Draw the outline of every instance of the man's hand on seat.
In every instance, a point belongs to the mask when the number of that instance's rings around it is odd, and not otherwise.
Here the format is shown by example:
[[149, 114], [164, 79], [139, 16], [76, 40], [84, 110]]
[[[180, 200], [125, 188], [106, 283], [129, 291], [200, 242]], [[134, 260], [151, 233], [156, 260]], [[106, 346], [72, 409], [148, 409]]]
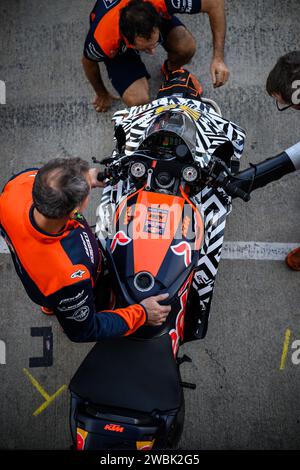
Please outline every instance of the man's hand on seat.
[[141, 303], [145, 308], [147, 310], [148, 318], [146, 325], [155, 326], [160, 326], [165, 322], [167, 317], [171, 310], [171, 305], [160, 305], [159, 302], [165, 300], [170, 294], [162, 294], [160, 295], [151, 297], [144, 299]]

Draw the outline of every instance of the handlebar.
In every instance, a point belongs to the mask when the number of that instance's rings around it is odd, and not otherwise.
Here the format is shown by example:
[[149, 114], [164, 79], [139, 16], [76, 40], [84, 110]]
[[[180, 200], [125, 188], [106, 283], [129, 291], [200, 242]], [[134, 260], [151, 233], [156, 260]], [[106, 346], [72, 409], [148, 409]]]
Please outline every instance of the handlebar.
[[238, 197], [246, 201], [250, 201], [250, 193], [256, 189], [261, 188], [272, 182], [280, 179], [285, 175], [300, 169], [300, 141], [298, 143], [274, 157], [265, 160], [255, 165], [253, 164], [247, 169], [229, 177], [219, 177], [217, 180], [224, 189], [233, 199]]
[[99, 171], [97, 176], [97, 180], [100, 182], [103, 182], [107, 177], [107, 171], [104, 170], [103, 172]]
[[241, 189], [235, 184], [229, 181], [223, 186], [228, 195], [232, 197], [233, 198], [239, 198], [247, 202], [250, 200], [250, 196], [249, 192], [246, 192]]
[[[250, 193], [256, 189], [261, 188], [272, 182], [277, 180], [290, 173], [300, 169], [300, 141], [298, 143], [274, 157], [265, 160], [257, 164], [250, 164], [250, 167], [234, 175], [231, 174], [226, 176], [222, 173], [214, 177], [211, 182], [212, 186], [221, 187], [225, 190], [227, 194], [233, 198], [239, 198], [246, 202], [250, 200]], [[103, 171], [99, 171], [97, 178], [101, 182], [108, 178], [112, 177], [111, 171], [106, 167]], [[127, 162], [131, 157], [124, 155], [122, 158]], [[149, 155], [144, 155], [148, 158], [154, 158]]]

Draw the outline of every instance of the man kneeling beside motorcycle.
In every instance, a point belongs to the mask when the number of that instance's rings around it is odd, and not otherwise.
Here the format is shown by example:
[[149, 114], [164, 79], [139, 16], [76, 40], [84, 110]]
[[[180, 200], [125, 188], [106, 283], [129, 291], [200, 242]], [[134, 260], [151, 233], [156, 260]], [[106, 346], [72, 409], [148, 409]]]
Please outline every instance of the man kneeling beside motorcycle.
[[103, 185], [97, 179], [98, 170], [89, 168], [88, 163], [79, 158], [57, 158], [48, 162], [40, 169], [28, 169], [12, 177], [5, 186], [0, 197], [0, 224], [1, 234], [8, 244], [16, 270], [30, 299], [41, 307], [42, 311], [47, 314], [55, 314], [65, 333], [71, 341], [80, 342], [98, 341], [103, 338], [129, 335], [143, 325], [159, 326], [164, 322], [170, 310], [169, 305], [160, 305], [159, 302], [167, 298], [167, 294], [147, 298], [138, 304], [114, 310], [99, 311], [96, 293], [102, 290], [101, 283], [102, 259], [98, 244], [86, 220], [81, 214], [87, 207], [91, 189]]

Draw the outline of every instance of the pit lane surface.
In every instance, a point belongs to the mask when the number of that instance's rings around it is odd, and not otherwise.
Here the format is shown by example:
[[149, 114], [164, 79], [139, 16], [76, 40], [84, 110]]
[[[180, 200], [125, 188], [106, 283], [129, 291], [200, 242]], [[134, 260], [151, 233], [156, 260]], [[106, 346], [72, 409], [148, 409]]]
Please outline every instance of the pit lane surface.
[[[217, 280], [208, 335], [204, 341], [184, 346], [183, 351], [193, 358], [193, 363], [182, 365], [183, 380], [197, 383], [196, 391], [186, 390], [186, 421], [180, 447], [184, 449], [294, 449], [300, 446], [300, 407], [299, 403], [300, 367], [297, 363], [297, 342], [300, 338], [299, 313], [299, 274], [289, 271], [282, 261], [222, 259]], [[91, 104], [94, 95], [84, 76], [81, 65], [81, 53], [93, 1], [1, 1], [0, 7], [0, 79], [6, 84], [6, 105], [0, 104], [0, 182], [1, 188], [11, 174], [27, 167], [39, 166], [56, 155], [78, 155], [89, 160], [94, 156], [105, 157], [111, 152], [113, 129], [110, 120], [113, 112], [122, 106], [117, 102], [109, 113], [96, 115]], [[54, 319], [45, 318], [27, 297], [16, 275], [9, 255], [2, 253], [0, 257], [1, 294], [0, 313], [0, 448], [44, 449], [67, 448], [70, 443], [68, 428], [68, 382], [91, 346], [69, 343]], [[197, 38], [198, 50], [190, 68], [204, 85], [205, 94], [218, 102], [225, 116], [248, 130], [243, 166], [273, 155], [300, 140], [300, 113], [292, 111], [278, 113], [264, 86], [267, 75], [279, 56], [291, 50], [300, 49], [299, 0], [257, 0], [232, 0], [227, 3], [228, 26], [226, 60], [231, 72], [230, 83], [219, 90], [213, 90], [210, 80], [211, 35], [208, 18], [204, 15], [180, 17]], [[226, 241], [274, 243], [300, 243], [300, 209], [299, 174], [294, 174], [254, 194], [249, 204], [236, 200], [227, 226]], [[153, 98], [159, 85], [159, 65], [164, 59], [164, 52], [160, 48], [155, 57], [146, 57], [145, 61], [152, 75], [151, 89]], [[95, 190], [88, 214], [89, 223], [94, 224], [99, 195]], [[43, 335], [47, 346], [43, 360], [38, 360], [43, 354]]]

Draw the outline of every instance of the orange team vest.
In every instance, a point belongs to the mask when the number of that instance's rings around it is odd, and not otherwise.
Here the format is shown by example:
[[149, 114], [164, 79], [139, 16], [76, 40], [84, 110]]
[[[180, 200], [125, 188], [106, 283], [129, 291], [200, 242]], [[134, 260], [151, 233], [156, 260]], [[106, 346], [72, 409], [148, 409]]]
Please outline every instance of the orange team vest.
[[[29, 170], [18, 175], [6, 184], [0, 197], [0, 229], [10, 249], [17, 272], [31, 300], [40, 305], [52, 307], [52, 305], [48, 305], [49, 297], [67, 287], [68, 288], [81, 281], [89, 280], [93, 288], [99, 268], [101, 259], [97, 243], [86, 223], [82, 224], [73, 220], [68, 221], [64, 231], [58, 234], [46, 234], [34, 226], [31, 215], [33, 209], [32, 190], [37, 170]], [[133, 305], [126, 308], [106, 311], [121, 316], [128, 326], [127, 336], [145, 323], [146, 317], [145, 309], [140, 305]], [[99, 339], [97, 335], [91, 339], [95, 342]], [[114, 333], [113, 324], [110, 328]], [[71, 327], [70, 323], [64, 326]], [[70, 301], [73, 299], [64, 299]]]
[[[74, 265], [61, 245], [60, 241], [69, 235], [70, 231], [82, 226], [76, 221], [70, 220], [61, 234], [51, 236], [43, 233], [38, 230], [33, 226], [29, 216], [30, 210], [33, 204], [32, 195], [32, 189], [34, 180], [37, 170], [24, 172], [7, 183], [0, 197], [0, 224], [5, 233], [4, 235], [13, 254], [15, 254], [21, 267], [33, 282], [40, 292], [41, 296], [48, 296], [65, 286], [71, 285], [76, 283], [80, 280], [88, 279], [92, 277], [90, 272], [86, 265], [80, 264]], [[77, 270], [82, 272], [80, 279], [75, 276], [71, 277]], [[32, 298], [32, 295], [28, 292], [33, 301], [39, 303], [37, 299]]]
[[[129, 0], [119, 0], [119, 2], [109, 9], [98, 19], [98, 23], [94, 31], [94, 38], [106, 56], [113, 59], [118, 53], [123, 38], [121, 35], [119, 27], [119, 20], [120, 10], [128, 4]], [[166, 19], [172, 18], [169, 14], [164, 0], [148, 0], [153, 6], [159, 14]], [[95, 21], [95, 13], [91, 12], [91, 22]], [[106, 4], [113, 3], [113, 0], [104, 0]]]

